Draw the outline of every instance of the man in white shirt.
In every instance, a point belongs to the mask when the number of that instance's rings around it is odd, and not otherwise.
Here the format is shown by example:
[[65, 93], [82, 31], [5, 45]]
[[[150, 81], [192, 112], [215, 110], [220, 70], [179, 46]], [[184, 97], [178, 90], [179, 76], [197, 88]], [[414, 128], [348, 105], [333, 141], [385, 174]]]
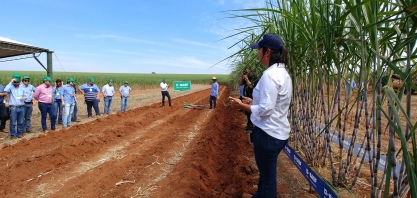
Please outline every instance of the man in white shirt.
[[169, 86], [166, 82], [166, 78], [165, 80], [164, 78], [160, 84], [161, 91], [162, 97], [162, 104], [161, 108], [162, 107], [164, 106], [165, 96], [167, 96], [168, 100], [169, 106], [172, 107], [171, 103], [171, 99], [168, 91]]
[[112, 98], [115, 92], [114, 87], [112, 83], [113, 83], [113, 79], [109, 79], [108, 84], [107, 84], [102, 87], [102, 92], [104, 99], [104, 114], [109, 114], [110, 112], [110, 108], [112, 100]]

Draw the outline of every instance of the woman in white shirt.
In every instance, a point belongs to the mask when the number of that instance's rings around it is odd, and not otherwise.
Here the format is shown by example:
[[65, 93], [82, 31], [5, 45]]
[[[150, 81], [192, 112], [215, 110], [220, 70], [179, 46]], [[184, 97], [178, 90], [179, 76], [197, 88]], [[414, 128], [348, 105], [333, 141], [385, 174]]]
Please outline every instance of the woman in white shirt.
[[161, 107], [165, 106], [164, 105], [165, 100], [165, 96], [167, 96], [169, 105], [170, 106], [172, 107], [171, 103], [171, 99], [168, 91], [169, 85], [167, 84], [165, 79], [164, 78], [160, 84], [161, 91], [162, 97], [162, 105]]
[[262, 40], [249, 46], [253, 49], [258, 49], [258, 57], [261, 64], [265, 65], [266, 69], [253, 91], [253, 100], [249, 98], [244, 97], [242, 101], [237, 98], [230, 97], [232, 103], [235, 107], [252, 113], [251, 120], [254, 126], [253, 130], [254, 138], [253, 142], [255, 159], [259, 170], [260, 176], [257, 192], [253, 196], [245, 193], [241, 196], [244, 198], [270, 197], [277, 198], [276, 177], [276, 170], [278, 155], [283, 148], [287, 144], [290, 132], [290, 125], [287, 117], [288, 111], [292, 96], [292, 81], [285, 67], [288, 61], [288, 51], [280, 37], [273, 34], [265, 34]]

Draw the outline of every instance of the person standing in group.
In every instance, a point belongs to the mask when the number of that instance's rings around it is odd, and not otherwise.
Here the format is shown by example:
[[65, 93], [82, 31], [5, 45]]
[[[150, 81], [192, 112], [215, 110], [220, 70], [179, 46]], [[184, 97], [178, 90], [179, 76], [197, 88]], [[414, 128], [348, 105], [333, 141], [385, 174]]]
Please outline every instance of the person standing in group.
[[212, 87], [209, 100], [210, 106], [209, 108], [212, 109], [213, 107], [216, 108], [217, 99], [219, 91], [219, 85], [218, 85], [216, 77], [213, 77], [212, 80]]
[[11, 112], [10, 115], [10, 134], [12, 139], [17, 138], [21, 138], [23, 134], [24, 126], [24, 107], [25, 103], [24, 102], [26, 98], [24, 96], [24, 91], [20, 84], [21, 79], [21, 75], [17, 73], [16, 73], [14, 74], [13, 74], [12, 78], [9, 84], [4, 88], [4, 92], [8, 92], [9, 102], [9, 107]]
[[20, 84], [21, 87], [24, 91], [25, 100], [24, 101], [25, 105], [24, 106], [24, 126], [25, 124], [24, 131], [26, 131], [28, 133], [32, 132], [31, 131], [31, 118], [34, 104], [32, 100], [33, 100], [33, 94], [35, 90], [35, 88], [34, 86], [30, 84], [30, 77], [28, 76], [23, 76], [23, 80], [21, 81], [24, 82]]
[[53, 88], [54, 100], [54, 108], [56, 112], [58, 124], [62, 124], [62, 109], [63, 109], [61, 97], [60, 90], [62, 86], [62, 81], [61, 79], [57, 79], [55, 82], [55, 87]]
[[[250, 68], [246, 68], [243, 72], [241, 77], [239, 83], [240, 86], [244, 85], [244, 89], [243, 92], [244, 96], [252, 99], [253, 98], [252, 94], [255, 87], [258, 81]], [[251, 114], [250, 112], [245, 111], [245, 114], [247, 118], [247, 122], [245, 130], [249, 132], [250, 134], [251, 132], [250, 137], [251, 142], [253, 142], [253, 134], [251, 133], [253, 125], [250, 118]]]
[[99, 99], [99, 95], [100, 89], [94, 84], [94, 80], [93, 78], [89, 78], [87, 83], [80, 86], [79, 87], [78, 89], [84, 96], [87, 107], [87, 111], [88, 117], [92, 117], [92, 107], [94, 108], [96, 115], [96, 116], [100, 116], [99, 106], [98, 105]]
[[72, 113], [73, 113], [75, 102], [75, 91], [73, 86], [74, 80], [73, 78], [68, 78], [67, 80], [67, 84], [63, 86], [62, 87], [60, 90], [62, 105], [64, 108], [64, 112], [63, 127], [69, 127], [71, 124]]
[[108, 83], [102, 87], [102, 92], [104, 99], [104, 114], [107, 114], [107, 116], [110, 112], [111, 105], [113, 96], [115, 92], [113, 84], [113, 79], [109, 79]]
[[53, 89], [51, 85], [51, 81], [52, 81], [50, 77], [47, 76], [43, 78], [43, 84], [42, 84], [37, 87], [36, 87], [34, 95], [33, 94], [34, 99], [38, 101], [38, 106], [41, 113], [41, 123], [44, 133], [48, 133], [46, 121], [48, 113], [50, 117], [51, 126], [50, 128], [52, 131], [56, 129], [56, 112], [53, 105]]
[[124, 112], [126, 110], [128, 102], [128, 98], [131, 90], [133, 90], [128, 85], [128, 81], [126, 81], [125, 80], [124, 85], [123, 85], [119, 88], [119, 92], [121, 96], [121, 111]]
[[166, 78], [165, 80], [164, 78], [160, 84], [161, 91], [162, 97], [162, 105], [161, 107], [165, 106], [164, 105], [165, 99], [165, 95], [168, 99], [169, 106], [171, 106], [172, 108], [171, 102], [171, 98], [168, 91], [169, 86], [166, 82]]
[[74, 98], [74, 109], [71, 119], [72, 122], [80, 122], [77, 119], [77, 114], [78, 110], [77, 103], [77, 96], [76, 98], [77, 90], [76, 86], [77, 84], [75, 78], [73, 83], [75, 95]]
[[279, 36], [272, 34], [265, 34], [262, 40], [257, 43], [251, 44], [250, 47], [254, 49], [259, 49], [258, 54], [258, 58], [262, 64], [267, 67], [253, 91], [253, 100], [247, 97], [243, 97], [243, 102], [237, 98], [229, 97], [232, 102], [233, 106], [240, 108], [252, 113], [250, 118], [253, 124], [254, 142], [253, 141], [255, 160], [260, 174], [257, 192], [253, 196], [244, 192], [242, 198], [256, 198], [260, 197], [267, 198], [277, 198], [277, 160], [280, 152], [288, 142], [290, 131], [290, 124], [287, 116], [292, 97], [292, 81], [286, 69], [288, 62], [288, 50], [283, 44], [282, 40]]
[[8, 111], [5, 104], [6, 100], [5, 101], [5, 96], [7, 96], [7, 94], [4, 90], [5, 87], [1, 84], [0, 85], [0, 132], [7, 133], [9, 132], [5, 129], [6, 125], [7, 118], [9, 117], [8, 112]]

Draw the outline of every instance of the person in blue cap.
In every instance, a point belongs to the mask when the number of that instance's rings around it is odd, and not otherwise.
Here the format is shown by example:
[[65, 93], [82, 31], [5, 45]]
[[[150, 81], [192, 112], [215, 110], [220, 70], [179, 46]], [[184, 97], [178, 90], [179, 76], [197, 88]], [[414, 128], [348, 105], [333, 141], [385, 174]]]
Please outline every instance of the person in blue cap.
[[34, 86], [30, 84], [30, 77], [28, 76], [23, 76], [23, 79], [21, 84], [20, 85], [24, 91], [24, 95], [26, 96], [24, 109], [24, 124], [25, 126], [24, 131], [28, 133], [32, 132], [31, 127], [31, 120], [33, 109], [34, 104], [32, 100], [33, 100], [33, 93], [35, 92], [35, 88]]
[[241, 196], [244, 198], [277, 197], [277, 165], [278, 155], [287, 143], [290, 132], [290, 124], [287, 116], [292, 97], [292, 80], [286, 69], [288, 62], [288, 51], [280, 37], [273, 34], [265, 34], [260, 42], [249, 45], [253, 49], [258, 49], [258, 58], [261, 64], [265, 65], [266, 69], [257, 84], [253, 90], [253, 99], [244, 96], [242, 102], [239, 98], [229, 97], [234, 107], [242, 109], [251, 113], [251, 120], [254, 126], [252, 130], [253, 136], [253, 142], [255, 159], [260, 175], [257, 192], [253, 195], [245, 193]]
[[13, 74], [12, 78], [9, 84], [4, 88], [4, 92], [8, 93], [9, 101], [9, 107], [11, 112], [10, 115], [10, 133], [11, 139], [20, 138], [22, 137], [24, 128], [24, 108], [25, 102], [24, 104], [25, 99], [24, 92], [23, 88], [20, 85], [21, 79], [21, 75], [18, 73], [14, 73], [16, 74]]

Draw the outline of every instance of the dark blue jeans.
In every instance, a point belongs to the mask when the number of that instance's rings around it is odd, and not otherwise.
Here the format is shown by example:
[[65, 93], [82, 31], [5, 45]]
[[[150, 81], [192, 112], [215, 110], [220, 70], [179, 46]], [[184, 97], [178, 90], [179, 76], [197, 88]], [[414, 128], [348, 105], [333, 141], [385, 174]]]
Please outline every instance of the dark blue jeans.
[[76, 120], [77, 122], [77, 111], [78, 113], [77, 103], [75, 103], [73, 112], [71, 121], [75, 122]]
[[252, 131], [254, 136], [253, 141], [255, 160], [258, 167], [260, 176], [258, 186], [257, 192], [253, 196], [253, 198], [277, 198], [277, 185], [276, 181], [277, 169], [277, 161], [278, 155], [283, 148], [287, 144], [288, 140], [280, 140], [272, 137], [267, 134], [261, 129], [255, 126]]
[[33, 104], [25, 104], [24, 109], [24, 125], [25, 127], [23, 128], [27, 130], [25, 131], [31, 131], [31, 119], [33, 108]]
[[87, 105], [87, 109], [88, 117], [91, 117], [92, 115], [92, 108], [94, 108], [96, 116], [100, 116], [99, 108], [98, 104], [98, 100], [95, 100], [91, 101], [85, 101]]
[[56, 99], [54, 102], [54, 107], [57, 117], [59, 125], [60, 123], [61, 125], [63, 121], [62, 118], [62, 108], [63, 110], [62, 104], [62, 100], [60, 99]]
[[47, 115], [48, 113], [51, 119], [51, 130], [55, 130], [56, 126], [56, 114], [55, 109], [53, 105], [54, 104], [48, 104], [39, 102], [38, 105], [39, 109], [41, 113], [41, 120], [42, 128], [44, 131], [47, 130], [46, 119], [47, 119]]
[[[23, 131], [24, 127], [24, 108], [22, 107], [18, 108], [14, 108], [10, 107], [11, 111], [10, 118], [10, 133], [11, 137], [15, 137], [22, 136]], [[17, 125], [17, 131], [16, 128], [16, 123]]]

